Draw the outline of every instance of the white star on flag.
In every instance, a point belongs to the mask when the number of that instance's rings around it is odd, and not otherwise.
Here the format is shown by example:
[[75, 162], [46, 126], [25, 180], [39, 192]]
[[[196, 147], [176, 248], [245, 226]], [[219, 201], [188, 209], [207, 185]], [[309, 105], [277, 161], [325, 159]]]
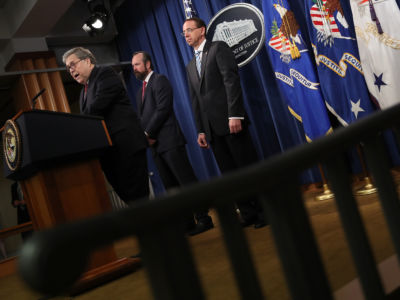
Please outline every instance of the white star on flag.
[[[396, 0], [379, 0], [370, 1], [350, 0], [351, 7], [357, 40], [362, 68], [369, 91], [377, 100], [381, 109], [385, 109], [400, 103], [400, 85], [396, 83], [400, 77], [400, 33], [399, 29], [400, 25], [400, 10]], [[379, 33], [377, 23], [371, 14], [371, 6], [379, 19], [381, 28], [383, 33]]]
[[350, 100], [351, 104], [351, 110], [355, 115], [356, 118], [358, 118], [358, 113], [360, 112], [364, 112], [364, 110], [361, 106], [360, 108], [360, 103], [361, 99], [360, 99], [356, 102], [352, 102], [354, 101]]

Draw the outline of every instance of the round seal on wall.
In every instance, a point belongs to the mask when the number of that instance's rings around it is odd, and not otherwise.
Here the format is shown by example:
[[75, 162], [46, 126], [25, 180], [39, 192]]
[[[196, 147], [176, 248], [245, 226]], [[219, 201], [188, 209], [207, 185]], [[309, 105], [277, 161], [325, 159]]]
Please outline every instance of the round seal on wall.
[[258, 8], [253, 5], [245, 3], [237, 3], [225, 7], [216, 14], [210, 21], [207, 28], [207, 39], [211, 41], [223, 41], [228, 44], [234, 54], [239, 67], [242, 67], [252, 60], [258, 53], [264, 45], [265, 37], [265, 31], [264, 18], [262, 13]]
[[6, 163], [10, 170], [13, 171], [17, 170], [21, 164], [21, 158], [22, 148], [21, 150], [22, 145], [20, 132], [18, 126], [14, 120], [10, 119], [6, 121], [4, 128], [2, 140], [3, 142], [3, 151]]

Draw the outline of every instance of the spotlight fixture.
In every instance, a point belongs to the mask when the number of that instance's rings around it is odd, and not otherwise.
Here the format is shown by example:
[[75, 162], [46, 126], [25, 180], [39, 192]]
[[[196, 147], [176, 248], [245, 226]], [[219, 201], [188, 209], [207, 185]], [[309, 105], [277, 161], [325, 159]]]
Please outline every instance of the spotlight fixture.
[[90, 6], [91, 2], [89, 2], [89, 9], [91, 13], [91, 15], [87, 21], [86, 21], [82, 27], [82, 29], [86, 32], [91, 36], [95, 36], [103, 33], [107, 24], [109, 17], [109, 13], [104, 6], [105, 5], [97, 5], [93, 8]]

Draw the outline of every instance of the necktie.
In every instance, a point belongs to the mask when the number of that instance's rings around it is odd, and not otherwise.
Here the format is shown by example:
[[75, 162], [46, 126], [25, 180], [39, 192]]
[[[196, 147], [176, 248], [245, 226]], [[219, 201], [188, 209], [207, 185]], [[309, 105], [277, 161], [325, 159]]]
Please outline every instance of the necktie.
[[86, 99], [87, 92], [88, 86], [87, 82], [84, 86], [84, 98]]
[[199, 75], [200, 77], [201, 71], [201, 51], [196, 50], [195, 52], [196, 62], [196, 67]]
[[143, 81], [142, 90], [142, 101], [143, 103], [146, 88], [147, 82], [145, 81]]

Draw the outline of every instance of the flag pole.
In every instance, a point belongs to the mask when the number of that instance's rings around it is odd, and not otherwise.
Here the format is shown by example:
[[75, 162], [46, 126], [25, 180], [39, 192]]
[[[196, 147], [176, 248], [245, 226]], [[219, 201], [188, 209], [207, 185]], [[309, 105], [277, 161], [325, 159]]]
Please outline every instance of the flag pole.
[[377, 190], [375, 186], [372, 183], [370, 179], [369, 175], [361, 148], [359, 144], [357, 146], [357, 152], [359, 156], [363, 171], [365, 185], [361, 188], [355, 191], [355, 194], [358, 195], [367, 195], [372, 194], [377, 192]]
[[319, 195], [314, 198], [318, 201], [321, 201], [331, 199], [335, 198], [334, 197], [334, 193], [329, 189], [325, 175], [322, 167], [321, 164], [318, 164], [319, 170], [321, 175], [323, 186], [323, 190], [322, 194]]
[[196, 11], [192, 2], [192, 0], [183, 0], [183, 6], [185, 14], [185, 18], [188, 19], [194, 17], [198, 17], [197, 11]]

